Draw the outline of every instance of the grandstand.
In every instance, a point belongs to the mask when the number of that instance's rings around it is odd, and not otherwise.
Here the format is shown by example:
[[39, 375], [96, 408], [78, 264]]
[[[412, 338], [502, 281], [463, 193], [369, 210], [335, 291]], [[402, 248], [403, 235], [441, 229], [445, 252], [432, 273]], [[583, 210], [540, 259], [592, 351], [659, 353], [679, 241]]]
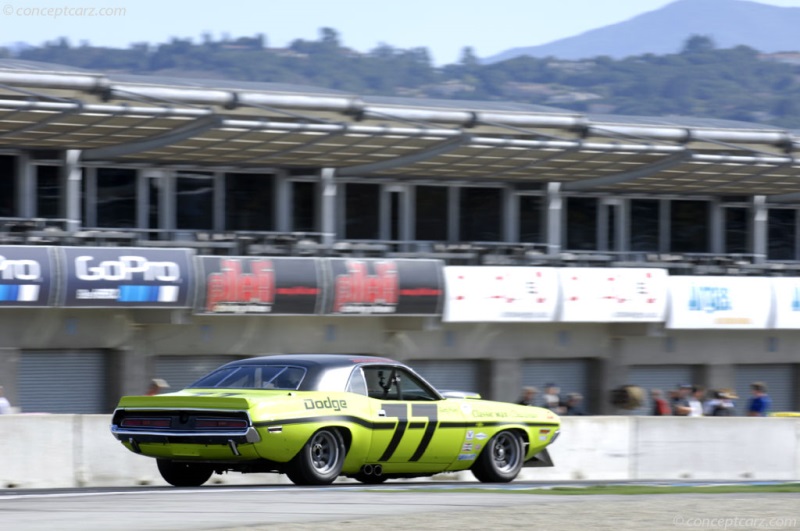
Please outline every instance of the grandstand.
[[[614, 320], [584, 314], [569, 321], [559, 305], [548, 319], [474, 317], [455, 321], [446, 311], [447, 268], [529, 266], [541, 272], [608, 269], [628, 280], [640, 269], [666, 271], [670, 277], [729, 277], [747, 305], [746, 279], [793, 278], [800, 270], [800, 164], [794, 155], [800, 133], [757, 124], [685, 117], [637, 117], [581, 114], [548, 107], [501, 102], [447, 101], [364, 96], [305, 86], [107, 74], [23, 61], [1, 60], [0, 71], [0, 240], [4, 290], [0, 302], [0, 372], [8, 396], [25, 411], [92, 413], [109, 411], [121, 394], [143, 392], [150, 377], [162, 377], [178, 388], [225, 360], [265, 352], [375, 352], [407, 361], [439, 386], [476, 390], [494, 399], [513, 400], [521, 386], [557, 381], [564, 392], [581, 392], [591, 412], [609, 412], [608, 390], [625, 383], [662, 387], [690, 382], [745, 391], [750, 380], [766, 380], [778, 408], [800, 408], [799, 328], [776, 313], [760, 324], [741, 316], [700, 326], [686, 325], [668, 305], [657, 318]], [[340, 277], [381, 282], [390, 276], [374, 269], [375, 259], [397, 264], [400, 292], [429, 290], [416, 301], [343, 313], [332, 299]], [[307, 268], [310, 280], [302, 293], [288, 280], [272, 301], [211, 310], [211, 284], [250, 290], [260, 272], [292, 280]], [[127, 285], [112, 303], [106, 287], [96, 289], [80, 282], [147, 275], [177, 279], [175, 287]], [[41, 272], [35, 283], [15, 283], [31, 273], [30, 259]], [[280, 296], [310, 296], [317, 299], [282, 303]], [[773, 299], [757, 307], [775, 313]], [[778, 298], [778, 282], [765, 285]], [[23, 298], [32, 290], [43, 299]], [[370, 265], [358, 271], [353, 261]]]

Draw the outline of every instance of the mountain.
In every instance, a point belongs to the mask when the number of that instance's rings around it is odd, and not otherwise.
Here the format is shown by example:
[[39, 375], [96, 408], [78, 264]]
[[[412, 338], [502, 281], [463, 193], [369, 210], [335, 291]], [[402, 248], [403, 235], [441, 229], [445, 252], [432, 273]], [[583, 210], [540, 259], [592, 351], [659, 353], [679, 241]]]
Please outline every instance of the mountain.
[[546, 57], [574, 60], [606, 55], [616, 59], [649, 53], [661, 55], [679, 52], [688, 38], [693, 35], [709, 36], [718, 48], [731, 48], [742, 44], [766, 53], [800, 50], [800, 7], [779, 7], [741, 0], [678, 0], [660, 9], [642, 14], [626, 21], [596, 29], [571, 37], [536, 46], [514, 48], [484, 59], [483, 63], [493, 63], [521, 56]]

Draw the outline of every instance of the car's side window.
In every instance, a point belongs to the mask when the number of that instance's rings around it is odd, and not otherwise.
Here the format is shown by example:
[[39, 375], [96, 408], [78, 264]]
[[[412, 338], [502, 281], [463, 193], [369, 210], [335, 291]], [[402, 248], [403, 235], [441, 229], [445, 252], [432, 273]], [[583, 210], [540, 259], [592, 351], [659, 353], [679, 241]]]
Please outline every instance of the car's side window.
[[347, 385], [346, 390], [348, 392], [359, 394], [367, 396], [368, 394], [367, 386], [361, 368], [357, 367], [352, 372]]
[[434, 400], [438, 399], [415, 375], [400, 367], [384, 366], [365, 367], [364, 372], [367, 388], [368, 397], [384, 400]]

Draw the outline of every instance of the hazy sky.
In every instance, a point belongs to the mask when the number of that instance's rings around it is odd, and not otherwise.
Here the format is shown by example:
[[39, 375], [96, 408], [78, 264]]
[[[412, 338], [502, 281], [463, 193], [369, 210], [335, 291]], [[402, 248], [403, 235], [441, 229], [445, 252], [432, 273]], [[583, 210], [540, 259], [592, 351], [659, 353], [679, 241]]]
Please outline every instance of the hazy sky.
[[[337, 29], [345, 45], [363, 52], [383, 43], [399, 48], [427, 47], [436, 64], [456, 63], [464, 46], [472, 46], [479, 57], [487, 57], [513, 47], [537, 45], [628, 19], [668, 4], [674, 0], [374, 0], [198, 0], [194, 1], [136, 0], [0, 0], [0, 43], [7, 44], [21, 41], [36, 45], [64, 36], [74, 45], [86, 40], [93, 45], [123, 47], [135, 42], [161, 43], [172, 37], [190, 38], [199, 43], [202, 33], [210, 33], [216, 41], [226, 34], [232, 37], [266, 34], [270, 46], [285, 46], [297, 38], [316, 40], [321, 26]], [[760, 3], [800, 8], [800, 0], [759, 0]], [[101, 15], [99, 9], [120, 8]], [[95, 10], [94, 17], [87, 14], [90, 8]]]

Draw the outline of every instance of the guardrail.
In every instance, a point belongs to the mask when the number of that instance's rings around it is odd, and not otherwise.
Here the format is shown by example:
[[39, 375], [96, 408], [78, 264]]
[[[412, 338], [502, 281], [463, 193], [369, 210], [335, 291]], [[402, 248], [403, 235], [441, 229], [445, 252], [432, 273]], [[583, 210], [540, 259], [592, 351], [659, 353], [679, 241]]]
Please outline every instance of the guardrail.
[[[800, 418], [702, 417], [698, 418], [612, 416], [591, 416], [587, 417], [562, 417], [561, 437], [549, 449], [555, 464], [553, 468], [522, 469], [521, 479], [549, 481], [584, 480], [659, 480], [670, 481], [693, 480], [723, 481], [746, 480], [800, 481]], [[31, 415], [0, 415], [0, 484], [0, 488], [57, 488], [105, 486], [165, 485], [158, 473], [153, 459], [133, 454], [112, 437], [109, 430], [110, 415]], [[214, 477], [211, 482], [234, 484], [288, 483], [287, 478], [274, 474], [228, 474]], [[432, 478], [473, 480], [471, 473], [463, 473]]]

